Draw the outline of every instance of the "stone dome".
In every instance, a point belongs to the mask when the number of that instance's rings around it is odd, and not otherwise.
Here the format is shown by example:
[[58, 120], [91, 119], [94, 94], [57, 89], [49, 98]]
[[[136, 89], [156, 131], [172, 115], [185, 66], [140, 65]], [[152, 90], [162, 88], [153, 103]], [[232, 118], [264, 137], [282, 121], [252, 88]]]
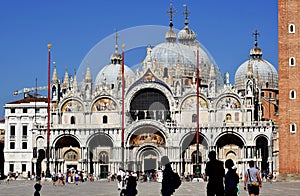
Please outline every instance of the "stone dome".
[[178, 33], [178, 38], [179, 42], [183, 44], [190, 45], [194, 44], [195, 40], [196, 40], [197, 36], [191, 29], [189, 29], [187, 25], [186, 25], [184, 29], [180, 30]]
[[194, 53], [191, 48], [182, 44], [175, 42], [163, 42], [154, 47], [151, 54], [152, 58], [156, 61], [157, 65], [163, 67], [176, 67], [179, 62], [181, 65], [194, 67], [196, 63], [196, 57]]
[[[111, 64], [107, 65], [102, 69], [100, 71], [97, 75], [95, 81], [95, 85], [98, 86], [104, 84], [109, 85], [113, 84], [116, 85], [117, 83], [117, 78], [121, 76], [120, 71], [121, 73], [121, 64]], [[125, 78], [129, 77], [130, 78], [135, 78], [135, 74], [134, 73], [129, 67], [124, 65], [124, 73]]]
[[257, 80], [259, 85], [264, 88], [278, 88], [278, 75], [277, 71], [273, 65], [267, 61], [261, 58], [251, 58], [240, 65], [235, 74], [235, 85], [236, 89], [240, 90], [245, 88], [245, 81], [248, 71], [248, 65], [252, 66], [253, 74], [253, 78], [254, 76]]

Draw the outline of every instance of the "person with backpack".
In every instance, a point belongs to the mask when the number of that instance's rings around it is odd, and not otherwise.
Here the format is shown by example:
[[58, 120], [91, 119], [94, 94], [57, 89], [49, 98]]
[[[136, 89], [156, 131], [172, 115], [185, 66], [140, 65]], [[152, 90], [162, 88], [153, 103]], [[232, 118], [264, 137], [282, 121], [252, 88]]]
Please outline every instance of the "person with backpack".
[[259, 194], [260, 188], [262, 188], [262, 181], [260, 175], [260, 173], [258, 169], [254, 167], [254, 161], [252, 160], [250, 161], [249, 162], [249, 169], [246, 170], [244, 178], [244, 190], [248, 190], [249, 196], [258, 196]]
[[171, 196], [175, 191], [175, 189], [179, 188], [180, 184], [181, 186], [181, 181], [179, 175], [176, 173], [174, 173], [171, 167], [169, 159], [167, 156], [163, 156], [161, 159], [161, 164], [165, 166], [164, 170], [163, 171], [162, 188], [161, 190], [162, 196]]
[[229, 169], [225, 175], [225, 188], [224, 193], [225, 191], [225, 196], [237, 196], [238, 190], [237, 186], [239, 182], [239, 177], [237, 173], [236, 172], [236, 168], [232, 159], [227, 159], [225, 162], [225, 168]]

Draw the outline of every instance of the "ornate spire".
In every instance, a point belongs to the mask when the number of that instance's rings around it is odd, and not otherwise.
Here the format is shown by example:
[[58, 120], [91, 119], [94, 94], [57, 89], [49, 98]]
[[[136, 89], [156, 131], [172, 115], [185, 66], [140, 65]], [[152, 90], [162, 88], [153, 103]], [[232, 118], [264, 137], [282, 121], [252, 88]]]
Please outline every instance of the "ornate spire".
[[76, 69], [75, 71], [73, 81], [73, 87], [74, 91], [78, 91], [79, 87], [78, 89], [78, 83], [76, 73]]
[[[59, 81], [57, 74], [56, 66], [54, 66], [53, 74], [52, 79], [52, 83], [58, 83]], [[55, 64], [55, 62], [52, 63]]]
[[91, 82], [92, 82], [92, 77], [90, 72], [90, 68], [88, 65], [85, 78], [85, 82], [88, 82], [86, 83]]
[[253, 76], [253, 69], [251, 61], [251, 59], [249, 59], [248, 62], [247, 78], [252, 78]]
[[69, 77], [67, 68], [66, 67], [66, 72], [65, 73], [63, 82], [62, 86], [65, 88], [69, 88], [70, 84], [69, 81]]
[[211, 64], [210, 75], [210, 79], [214, 80], [215, 78], [216, 80], [216, 75], [215, 68], [213, 64]]

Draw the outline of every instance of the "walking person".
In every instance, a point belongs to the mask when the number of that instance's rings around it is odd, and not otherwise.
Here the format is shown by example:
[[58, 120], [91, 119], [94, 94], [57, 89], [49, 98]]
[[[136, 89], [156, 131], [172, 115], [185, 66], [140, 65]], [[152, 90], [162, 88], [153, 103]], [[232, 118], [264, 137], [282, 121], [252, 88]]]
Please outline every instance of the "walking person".
[[173, 173], [169, 160], [170, 159], [166, 156], [163, 156], [161, 159], [161, 164], [165, 166], [164, 170], [163, 171], [162, 188], [161, 190], [162, 196], [171, 196], [175, 190], [174, 189], [170, 181], [172, 177], [172, 173]]
[[223, 179], [225, 175], [225, 171], [223, 162], [219, 160], [216, 159], [216, 152], [214, 151], [210, 151], [208, 156], [210, 160], [207, 162], [205, 170], [205, 173], [208, 178], [207, 191], [207, 196], [224, 196], [224, 190]]
[[249, 162], [249, 169], [245, 172], [244, 181], [244, 190], [248, 190], [249, 196], [258, 196], [260, 188], [262, 188], [262, 181], [260, 177], [260, 174], [258, 169], [254, 167], [254, 161], [252, 160], [250, 161]]
[[237, 188], [239, 181], [239, 177], [237, 173], [236, 172], [236, 168], [232, 159], [227, 159], [225, 162], [225, 168], [229, 169], [228, 170], [225, 176], [225, 196], [237, 196], [238, 194], [238, 186]]
[[40, 196], [40, 191], [42, 187], [41, 183], [41, 179], [38, 175], [37, 180], [37, 181], [35, 185], [34, 184], [35, 193], [34, 191], [34, 196]]

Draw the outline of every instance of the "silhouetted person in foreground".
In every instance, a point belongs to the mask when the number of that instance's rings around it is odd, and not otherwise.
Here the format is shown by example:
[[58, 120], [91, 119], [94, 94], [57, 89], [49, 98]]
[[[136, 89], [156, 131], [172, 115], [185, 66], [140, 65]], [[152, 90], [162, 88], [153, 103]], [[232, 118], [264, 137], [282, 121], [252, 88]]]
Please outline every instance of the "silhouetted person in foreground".
[[162, 188], [161, 190], [162, 196], [170, 196], [174, 193], [175, 189], [174, 190], [173, 183], [171, 181], [173, 172], [170, 164], [169, 159], [167, 156], [163, 156], [161, 159], [161, 164], [165, 166], [164, 170], [163, 171]]
[[237, 196], [238, 190], [237, 186], [239, 182], [239, 177], [237, 173], [236, 172], [236, 168], [232, 159], [227, 159], [225, 162], [225, 168], [229, 169], [228, 170], [225, 176], [225, 196]]
[[37, 181], [35, 185], [34, 186], [35, 189], [34, 196], [40, 196], [40, 193], [39, 193], [42, 187], [42, 186], [40, 182], [41, 178], [40, 180], [40, 177], [37, 177]]
[[225, 175], [225, 171], [223, 162], [216, 159], [216, 153], [215, 151], [211, 151], [208, 156], [210, 160], [210, 161], [207, 162], [205, 172], [206, 172], [206, 176], [208, 176], [207, 192], [207, 196], [224, 196], [224, 190], [223, 179]]

